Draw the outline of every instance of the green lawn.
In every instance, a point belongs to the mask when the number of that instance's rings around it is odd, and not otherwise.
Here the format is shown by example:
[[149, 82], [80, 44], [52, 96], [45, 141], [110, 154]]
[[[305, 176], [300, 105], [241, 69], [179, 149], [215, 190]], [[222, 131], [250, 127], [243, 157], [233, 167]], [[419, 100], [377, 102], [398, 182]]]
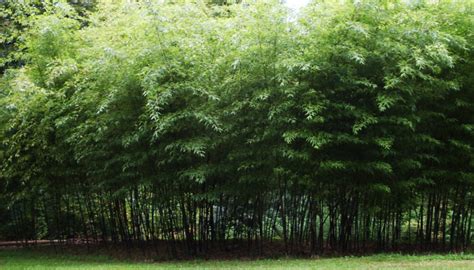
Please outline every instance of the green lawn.
[[418, 269], [474, 269], [474, 254], [430, 255], [417, 256], [397, 255], [378, 255], [363, 257], [350, 257], [334, 258], [312, 259], [283, 259], [261, 260], [246, 260], [242, 261], [234, 260], [212, 261], [193, 261], [150, 263], [142, 263], [122, 261], [101, 256], [53, 255], [27, 251], [0, 250], [0, 270], [37, 269], [90, 269], [94, 270], [105, 269], [198, 269]]

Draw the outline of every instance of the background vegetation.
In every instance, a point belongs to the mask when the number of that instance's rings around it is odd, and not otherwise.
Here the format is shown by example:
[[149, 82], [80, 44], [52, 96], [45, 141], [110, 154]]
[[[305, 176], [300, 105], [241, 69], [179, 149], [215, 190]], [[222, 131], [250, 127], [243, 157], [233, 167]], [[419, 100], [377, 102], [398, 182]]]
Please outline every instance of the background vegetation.
[[0, 238], [7, 240], [28, 240], [41, 239], [123, 243], [128, 247], [148, 245], [155, 246], [163, 239], [171, 257], [180, 252], [199, 254], [217, 248], [225, 250], [244, 244], [248, 251], [261, 253], [274, 244], [286, 253], [354, 252], [405, 248], [456, 250], [467, 248], [472, 241], [474, 200], [474, 85], [472, 73], [474, 69], [474, 7], [472, 1], [366, 1], [314, 1], [296, 17], [277, 1], [211, 2], [89, 1], [72, 6], [62, 1], [0, 2], [2, 21], [0, 99]]

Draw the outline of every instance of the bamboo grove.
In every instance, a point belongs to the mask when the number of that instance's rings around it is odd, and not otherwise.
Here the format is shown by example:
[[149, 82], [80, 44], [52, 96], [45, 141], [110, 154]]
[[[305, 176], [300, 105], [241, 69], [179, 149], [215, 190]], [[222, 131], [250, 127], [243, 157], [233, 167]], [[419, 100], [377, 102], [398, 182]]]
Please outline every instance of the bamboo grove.
[[277, 1], [244, 1], [240, 3], [125, 1], [98, 1], [93, 8], [80, 11], [61, 1], [42, 2], [42, 10], [25, 16], [12, 53], [4, 54], [0, 88], [0, 238], [6, 240], [56, 240], [85, 239], [89, 243], [120, 243], [130, 247], [164, 242], [172, 257], [183, 250], [189, 254], [204, 254], [212, 248], [232, 250], [233, 245], [244, 245], [249, 252], [269, 253], [267, 247], [277, 243], [285, 253], [362, 252], [372, 250], [396, 250], [405, 247], [427, 250], [461, 250], [470, 247], [474, 229], [474, 8], [472, 1], [393, 1], [314, 1], [296, 14]]

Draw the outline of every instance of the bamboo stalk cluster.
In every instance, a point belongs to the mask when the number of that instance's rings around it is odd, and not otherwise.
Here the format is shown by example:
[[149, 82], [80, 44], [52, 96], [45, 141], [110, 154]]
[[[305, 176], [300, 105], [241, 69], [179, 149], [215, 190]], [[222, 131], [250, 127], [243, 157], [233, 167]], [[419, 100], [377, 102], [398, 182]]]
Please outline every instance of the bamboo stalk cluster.
[[58, 5], [49, 6], [40, 14], [29, 16], [21, 38], [21, 61], [5, 70], [1, 78], [0, 151], [0, 239], [26, 240], [43, 239], [61, 240], [82, 239], [87, 243], [124, 243], [127, 247], [164, 245], [172, 257], [185, 252], [192, 255], [245, 247], [249, 253], [269, 253], [313, 254], [411, 249], [432, 250], [462, 250], [469, 247], [473, 236], [474, 174], [473, 5], [467, 1], [413, 2], [401, 1], [313, 1], [293, 21], [280, 1], [261, 1], [219, 5], [197, 3], [100, 3], [84, 16]]

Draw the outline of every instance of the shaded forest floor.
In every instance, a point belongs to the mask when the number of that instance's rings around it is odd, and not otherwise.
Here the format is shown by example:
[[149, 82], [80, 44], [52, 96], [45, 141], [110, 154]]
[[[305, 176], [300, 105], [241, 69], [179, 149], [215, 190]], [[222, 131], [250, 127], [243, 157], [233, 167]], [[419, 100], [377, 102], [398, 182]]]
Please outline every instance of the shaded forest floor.
[[251, 259], [229, 260], [199, 260], [156, 262], [140, 262], [115, 258], [106, 255], [96, 254], [74, 254], [68, 249], [54, 253], [50, 250], [38, 249], [0, 249], [0, 269], [9, 269], [13, 270], [26, 269], [68, 269], [140, 269], [266, 269], [418, 269], [474, 269], [474, 254], [449, 254], [415, 255], [383, 254], [368, 256], [307, 259], [287, 258], [249, 260]]
[[396, 248], [387, 247], [383, 249], [378, 248], [376, 243], [368, 243], [363, 246], [354, 247], [344, 251], [331, 249], [326, 246], [323, 251], [312, 254], [309, 246], [301, 245], [289, 245], [285, 248], [284, 242], [278, 240], [259, 242], [240, 240], [235, 240], [208, 242], [202, 242], [196, 241], [190, 248], [185, 241], [170, 241], [126, 242], [117, 243], [78, 239], [71, 239], [67, 240], [41, 240], [24, 242], [12, 241], [0, 241], [0, 252], [16, 254], [26, 253], [32, 256], [51, 256], [56, 257], [60, 256], [89, 257], [98, 255], [121, 261], [124, 260], [136, 262], [156, 262], [179, 261], [206, 260], [254, 260], [287, 258], [306, 259], [353, 257], [363, 257], [393, 254], [403, 256], [425, 256], [436, 254], [443, 256], [474, 256], [474, 246], [463, 249], [448, 249], [448, 245], [430, 245], [398, 244]]

